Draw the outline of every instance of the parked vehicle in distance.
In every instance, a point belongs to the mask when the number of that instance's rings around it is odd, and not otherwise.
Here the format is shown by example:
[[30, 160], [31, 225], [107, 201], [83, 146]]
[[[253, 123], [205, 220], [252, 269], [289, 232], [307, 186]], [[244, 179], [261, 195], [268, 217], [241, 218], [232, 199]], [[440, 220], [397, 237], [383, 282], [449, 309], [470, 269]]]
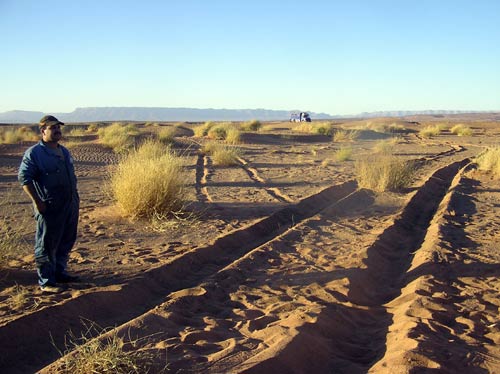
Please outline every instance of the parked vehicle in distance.
[[292, 114], [291, 112], [290, 122], [311, 122], [311, 119], [309, 113], [305, 112], [293, 112]]

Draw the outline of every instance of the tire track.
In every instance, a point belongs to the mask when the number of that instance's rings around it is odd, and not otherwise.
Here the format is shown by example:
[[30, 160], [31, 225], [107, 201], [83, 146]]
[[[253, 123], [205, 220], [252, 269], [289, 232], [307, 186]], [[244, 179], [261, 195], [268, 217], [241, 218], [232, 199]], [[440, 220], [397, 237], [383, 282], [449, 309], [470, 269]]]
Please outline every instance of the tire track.
[[196, 195], [199, 202], [206, 203], [212, 203], [213, 201], [208, 191], [207, 184], [210, 179], [211, 175], [211, 162], [209, 158], [203, 153], [199, 153], [198, 156], [196, 166], [196, 180], [195, 185]]
[[[0, 343], [2, 350], [0, 365], [3, 373], [23, 373], [36, 371], [58, 358], [58, 353], [54, 346], [64, 347], [65, 334], [71, 329], [77, 337], [83, 328], [79, 319], [92, 321], [101, 326], [116, 326], [131, 320], [162, 303], [167, 295], [172, 292], [197, 286], [205, 279], [257, 247], [270, 240], [321, 210], [344, 199], [356, 190], [356, 183], [351, 181], [338, 185], [332, 186], [297, 203], [287, 207], [267, 217], [248, 227], [238, 230], [219, 238], [212, 244], [175, 257], [170, 263], [141, 274], [135, 279], [124, 285], [106, 287], [98, 292], [88, 293], [54, 306], [40, 310], [12, 321], [0, 328]], [[30, 361], [26, 361], [25, 357], [31, 357]]]
[[295, 202], [290, 197], [283, 193], [277, 188], [273, 187], [266, 187], [267, 181], [259, 175], [257, 170], [249, 166], [248, 162], [244, 159], [240, 157], [236, 158], [240, 163], [242, 167], [251, 179], [257, 184], [263, 186], [265, 191], [272, 197], [280, 202], [291, 203]]
[[[300, 236], [300, 230], [311, 225], [313, 216], [301, 219], [300, 223], [240, 257], [194, 286], [171, 294], [166, 302], [120, 327], [120, 333], [151, 334], [155, 331], [153, 326], [163, 326], [159, 338], [170, 343], [169, 360], [173, 372], [188, 370], [193, 373], [266, 373], [281, 372], [287, 368], [294, 367], [290, 372], [341, 373], [366, 373], [383, 355], [386, 349], [388, 332], [393, 322], [385, 304], [399, 295], [404, 284], [404, 277], [414, 255], [424, 239], [437, 208], [447, 192], [454, 177], [469, 160], [465, 159], [437, 170], [412, 197], [390, 226], [383, 231], [368, 249], [364, 268], [341, 269], [333, 279], [348, 278], [347, 296], [343, 301], [325, 289], [323, 299], [308, 298], [300, 290], [315, 286], [316, 282], [327, 282], [332, 279], [331, 272], [310, 274], [314, 283], [299, 281], [297, 292], [293, 291], [293, 285], [285, 291], [269, 288], [269, 301], [252, 298], [251, 285], [260, 279], [264, 282], [259, 289], [280, 281], [269, 277], [269, 271], [288, 268], [284, 262], [288, 252], [295, 258], [290, 264], [297, 264], [294, 246], [286, 243], [296, 243]], [[348, 211], [353, 201], [360, 203], [366, 196], [361, 189], [347, 197], [323, 206], [316, 214], [334, 217]], [[208, 363], [196, 359], [201, 349], [203, 354], [211, 353], [214, 358]], [[290, 332], [286, 325], [298, 320], [303, 321]], [[273, 349], [277, 342], [286, 347], [278, 352]], [[236, 350], [236, 346], [247, 347], [248, 351]], [[286, 314], [279, 314], [282, 308], [291, 310]], [[203, 349], [203, 341], [211, 342]], [[308, 278], [306, 273], [300, 278]], [[237, 291], [244, 288], [243, 294]], [[248, 278], [251, 273], [255, 278]], [[308, 266], [318, 263], [314, 261]]]
[[419, 249], [428, 231], [432, 218], [450, 186], [454, 177], [470, 160], [466, 159], [446, 166], [435, 172], [413, 196], [402, 212], [392, 225], [382, 232], [375, 242], [367, 249], [367, 257], [364, 261], [366, 269], [352, 269], [347, 276], [349, 284], [347, 298], [326, 306], [314, 324], [306, 325], [292, 344], [278, 355], [262, 362], [245, 371], [245, 373], [265, 373], [275, 371], [282, 366], [293, 352], [304, 352], [304, 356], [296, 357], [294, 361], [302, 360], [314, 364], [308, 356], [312, 352], [308, 350], [300, 350], [296, 347], [310, 343], [311, 336], [320, 338], [325, 346], [320, 352], [320, 359], [324, 362], [320, 366], [316, 363], [315, 372], [322, 373], [334, 372], [339, 373], [366, 373], [375, 362], [382, 358], [386, 350], [388, 332], [393, 323], [392, 318], [385, 304], [399, 296], [404, 285], [404, 278], [414, 255]]
[[[389, 304], [394, 314], [393, 323], [399, 336], [389, 335], [387, 341], [387, 351], [383, 358], [374, 366], [374, 371], [382, 371], [388, 360], [403, 367], [413, 365], [418, 367], [412, 369], [416, 371], [424, 366], [454, 372], [478, 373], [483, 372], [497, 372], [500, 362], [499, 349], [497, 344], [489, 338], [489, 333], [494, 332], [498, 321], [499, 291], [494, 282], [489, 281], [497, 276], [500, 270], [498, 263], [498, 252], [494, 251], [479, 254], [477, 249], [482, 244], [472, 241], [468, 235], [470, 231], [481, 231], [482, 224], [481, 212], [477, 212], [475, 208], [490, 209], [488, 203], [476, 205], [476, 201], [484, 199], [483, 193], [487, 188], [478, 181], [463, 175], [474, 169], [468, 165], [454, 180], [449, 191], [441, 203], [420, 249], [415, 255], [410, 268], [405, 277], [405, 288], [412, 291], [404, 293]], [[402, 340], [414, 347], [410, 352], [403, 352], [401, 348]], [[484, 242], [492, 242], [491, 247], [495, 246], [495, 238], [485, 233]], [[483, 281], [490, 286], [483, 290], [476, 286]], [[477, 298], [480, 303], [470, 302]]]

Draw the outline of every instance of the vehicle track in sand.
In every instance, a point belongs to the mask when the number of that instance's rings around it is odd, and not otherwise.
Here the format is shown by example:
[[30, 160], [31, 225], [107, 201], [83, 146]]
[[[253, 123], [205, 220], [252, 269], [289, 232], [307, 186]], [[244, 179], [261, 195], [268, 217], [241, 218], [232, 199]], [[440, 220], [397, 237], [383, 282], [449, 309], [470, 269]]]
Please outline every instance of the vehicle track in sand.
[[[322, 207], [313, 214], [299, 216], [295, 226], [273, 232], [265, 242], [235, 257], [218, 270], [214, 266], [189, 287], [173, 291], [163, 303], [122, 325], [119, 330], [135, 336], [152, 336], [150, 345], [161, 356], [164, 349], [168, 350], [169, 369], [174, 372], [220, 373], [224, 372], [269, 373], [288, 368], [290, 372], [345, 373], [365, 373], [383, 356], [388, 347], [387, 336], [393, 322], [385, 305], [399, 296], [405, 284], [404, 279], [414, 256], [421, 246], [434, 218], [454, 179], [469, 160], [465, 159], [439, 169], [415, 192], [402, 211], [393, 218], [367, 248], [361, 266], [350, 268], [335, 268], [335, 256], [347, 256], [352, 249], [340, 240], [332, 239], [332, 232], [340, 227], [348, 227], [349, 220], [345, 212], [361, 205], [370, 204], [371, 198], [367, 191], [355, 189], [353, 185], [345, 184], [342, 197], [327, 201], [316, 199], [302, 202], [304, 209], [320, 202]], [[310, 242], [323, 243], [315, 248], [303, 245]], [[352, 231], [363, 222], [359, 220], [350, 226]], [[302, 240], [306, 236], [315, 237], [313, 241]], [[155, 327], [161, 325], [161, 333]], [[376, 225], [376, 220], [368, 223]]]
[[[385, 304], [398, 297], [404, 284], [404, 277], [430, 226], [431, 221], [457, 173], [470, 160], [466, 159], [438, 169], [412, 197], [404, 208], [369, 245], [362, 266], [347, 269], [334, 267], [335, 256], [346, 256], [353, 250], [340, 241], [329, 241], [322, 232], [342, 221], [343, 212], [357, 206], [370, 203], [370, 194], [363, 190], [357, 190], [345, 198], [324, 206], [319, 212], [280, 234], [206, 278], [198, 285], [172, 293], [167, 301], [121, 327], [120, 331], [145, 336], [158, 333], [153, 339], [156, 347], [168, 348], [169, 369], [175, 372], [212, 373], [271, 373], [279, 371], [327, 373], [364, 373], [384, 355], [392, 320]], [[314, 248], [305, 247], [303, 237], [309, 235], [325, 244]], [[163, 326], [160, 334], [155, 326]]]
[[[195, 188], [198, 201], [205, 203], [215, 203], [209, 192], [210, 180], [214, 173], [213, 163], [211, 157], [203, 153], [199, 153], [196, 164], [196, 177]], [[237, 160], [240, 166], [246, 173], [255, 186], [263, 188], [263, 190], [275, 200], [282, 203], [292, 203], [295, 202], [277, 187], [270, 187], [268, 181], [261, 177], [257, 169], [251, 167], [247, 161], [243, 157], [238, 157]]]
[[[206, 278], [272, 238], [310, 216], [314, 215], [319, 210], [344, 198], [355, 190], [356, 182], [349, 182], [328, 188], [294, 205], [289, 206], [263, 219], [252, 225], [219, 238], [212, 244], [175, 257], [170, 263], [139, 275], [137, 278], [124, 285], [105, 287], [97, 292], [83, 294], [77, 297], [21, 317], [10, 322], [0, 328], [0, 344], [3, 348], [0, 363], [3, 372], [24, 373], [37, 370], [56, 359], [58, 354], [51, 342], [60, 347], [64, 347], [64, 335], [70, 330], [77, 334], [84, 329], [76, 315], [82, 319], [96, 322], [99, 326], [112, 326], [121, 324], [162, 303], [168, 293], [198, 285]], [[28, 356], [34, 359], [29, 363], [22, 359]], [[56, 320], [57, 326], [53, 327]]]
[[[269, 352], [274, 343], [291, 336], [282, 333], [282, 309], [291, 309], [288, 319], [297, 317], [310, 324], [292, 326], [297, 332], [290, 341], [290, 348], [306, 335], [306, 346], [311, 343], [307, 338], [320, 336], [324, 341], [339, 339], [359, 326], [364, 333], [348, 344], [341, 344], [338, 350], [343, 352], [327, 364], [348, 368], [366, 368], [382, 355], [381, 349], [387, 330], [388, 322], [381, 303], [396, 296], [401, 287], [395, 284], [388, 295], [380, 295], [372, 276], [379, 271], [367, 258], [367, 269], [332, 269], [329, 264], [332, 260], [331, 255], [322, 257], [309, 248], [295, 248], [302, 234], [319, 235], [318, 242], [329, 241], [316, 232], [315, 222], [320, 214], [336, 226], [349, 227], [350, 221], [339, 222], [343, 205], [370, 199], [369, 195], [357, 189], [353, 181], [328, 188], [319, 193], [283, 209], [251, 226], [242, 229], [218, 239], [212, 244], [177, 257], [170, 263], [141, 275], [127, 285], [110, 287], [99, 292], [84, 295], [52, 307], [40, 310], [13, 321], [0, 329], [0, 343], [3, 349], [0, 365], [7, 372], [32, 372], [57, 359], [57, 354], [47, 335], [39, 336], [36, 332], [51, 332], [53, 341], [60, 349], [63, 345], [64, 335], [70, 329], [78, 335], [82, 326], [76, 315], [104, 326], [121, 325], [128, 328], [136, 323], [147, 326], [147, 319], [167, 315], [169, 356], [172, 361], [172, 367], [181, 369], [188, 365], [199, 368], [200, 372], [217, 372], [218, 368], [231, 366], [240, 371], [245, 370], [267, 372], [284, 359], [294, 362], [300, 357], [288, 358], [286, 348], [278, 355]], [[296, 269], [285, 292], [286, 298], [281, 301], [279, 282], [272, 273], [275, 264], [288, 262], [295, 254], [302, 260], [301, 269]], [[269, 303], [265, 300], [259, 305], [260, 294], [252, 298], [251, 286], [268, 278], [278, 284], [277, 288], [268, 287], [269, 298], [278, 298], [277, 302]], [[437, 189], [435, 183], [449, 183], [457, 162], [446, 167], [447, 172], [435, 173], [426, 183], [432, 184], [431, 192]], [[310, 278], [311, 282], [304, 288], [325, 287], [324, 300], [308, 299], [306, 295], [295, 292]], [[197, 179], [201, 168], [200, 186], [207, 182], [209, 166], [204, 158], [201, 166], [198, 158], [196, 171]], [[349, 279], [348, 293], [342, 297], [327, 285]], [[199, 348], [215, 353], [210, 365], [195, 360]], [[198, 331], [185, 331], [186, 323], [199, 313], [203, 315]], [[394, 228], [388, 227], [381, 236], [401, 235], [401, 230], [407, 229], [404, 223]], [[402, 275], [400, 264], [393, 268], [388, 265], [382, 269], [384, 276]], [[327, 328], [333, 319], [347, 327], [344, 331], [332, 331], [332, 336]], [[228, 312], [241, 316], [232, 326], [228, 326], [227, 317]], [[436, 208], [443, 196], [431, 199], [429, 211]], [[368, 351], [364, 336], [372, 333], [380, 337], [370, 340]], [[257, 355], [269, 357], [256, 366], [253, 360]], [[416, 239], [422, 239], [428, 226], [425, 216], [422, 231]], [[205, 339], [210, 342], [209, 347], [202, 347], [197, 343]], [[205, 334], [203, 329], [218, 330], [216, 334]], [[408, 254], [400, 261], [405, 264], [412, 259]], [[330, 357], [331, 349], [317, 353]], [[308, 265], [314, 268], [315, 274], [307, 274]], [[54, 320], [58, 320], [57, 332], [51, 327]], [[238, 344], [246, 347], [243, 353], [235, 348]], [[366, 291], [364, 286], [368, 279], [373, 283]], [[33, 362], [23, 362], [23, 357], [32, 357]], [[249, 177], [258, 184], [258, 179], [252, 179], [253, 172], [248, 169]], [[423, 196], [416, 203], [421, 204], [429, 196]], [[412, 248], [403, 247], [402, 252], [412, 252]], [[191, 356], [185, 354], [190, 348], [194, 348]], [[300, 302], [290, 304], [296, 297]], [[312, 365], [306, 359], [303, 365]], [[318, 372], [326, 369], [318, 366]], [[24, 344], [30, 351], [23, 350]]]

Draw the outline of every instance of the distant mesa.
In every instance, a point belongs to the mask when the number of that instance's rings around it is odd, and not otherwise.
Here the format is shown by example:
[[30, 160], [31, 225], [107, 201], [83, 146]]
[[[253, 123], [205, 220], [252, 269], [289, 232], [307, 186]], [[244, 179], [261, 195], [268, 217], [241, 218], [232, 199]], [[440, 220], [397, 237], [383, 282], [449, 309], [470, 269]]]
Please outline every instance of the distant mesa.
[[[55, 115], [59, 119], [64, 122], [120, 121], [178, 121], [189, 122], [218, 121], [243, 121], [256, 119], [264, 121], [281, 120], [289, 120], [291, 111], [259, 109], [207, 109], [185, 108], [159, 108], [137, 107], [88, 107], [84, 108], [78, 108], [70, 113], [47, 113]], [[40, 112], [24, 111], [16, 110], [0, 113], [0, 123], [36, 123], [45, 113]], [[311, 113], [312, 119], [329, 119], [334, 118], [330, 115], [325, 113]]]
[[[16, 110], [0, 113], [0, 123], [35, 123], [46, 114], [52, 114], [65, 122], [125, 121], [167, 121], [190, 122], [217, 121], [244, 121], [256, 119], [263, 121], [289, 121], [291, 112], [300, 112], [300, 110], [292, 110], [288, 111], [282, 110], [254, 109], [210, 109], [151, 107], [86, 107], [77, 109], [69, 113], [46, 113], [35, 111], [28, 111]], [[355, 118], [400, 117], [420, 115], [440, 116], [470, 113], [490, 113], [492, 112], [431, 110], [422, 111], [390, 111], [366, 112], [355, 115], [332, 115], [324, 113], [309, 112], [311, 120], [330, 119]]]

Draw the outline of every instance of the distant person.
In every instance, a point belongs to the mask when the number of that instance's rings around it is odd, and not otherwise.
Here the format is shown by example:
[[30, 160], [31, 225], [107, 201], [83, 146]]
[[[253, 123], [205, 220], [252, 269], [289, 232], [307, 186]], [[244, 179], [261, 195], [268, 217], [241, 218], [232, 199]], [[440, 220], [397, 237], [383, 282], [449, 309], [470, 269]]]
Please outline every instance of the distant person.
[[61, 292], [64, 288], [59, 285], [78, 281], [78, 277], [69, 275], [66, 270], [70, 252], [76, 240], [79, 211], [79, 198], [73, 160], [69, 151], [58, 143], [62, 137], [61, 127], [63, 123], [53, 116], [47, 115], [40, 120], [39, 127], [41, 135], [41, 141], [27, 150], [24, 155], [18, 173], [18, 177], [23, 189], [33, 202], [36, 222], [35, 253], [35, 261], [38, 277], [38, 282], [42, 291], [52, 293]]

